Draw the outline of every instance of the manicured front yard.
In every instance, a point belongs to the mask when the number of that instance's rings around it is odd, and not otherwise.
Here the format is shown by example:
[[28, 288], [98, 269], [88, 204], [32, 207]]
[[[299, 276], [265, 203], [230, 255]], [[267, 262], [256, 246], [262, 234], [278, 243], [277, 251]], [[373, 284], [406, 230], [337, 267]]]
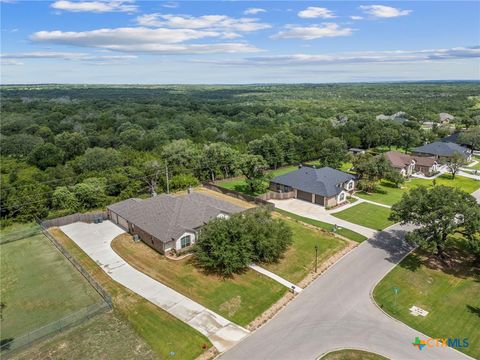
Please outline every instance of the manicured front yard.
[[[331, 224], [308, 218], [280, 209], [276, 208], [275, 211], [279, 213], [287, 216], [291, 218], [320, 228], [332, 232], [334, 227], [332, 224]], [[360, 234], [345, 228], [337, 229], [337, 234], [345, 237], [349, 239], [360, 243], [367, 239], [366, 237]]]
[[380, 355], [360, 350], [349, 349], [340, 350], [331, 352], [320, 358], [320, 360], [387, 360], [389, 359]]
[[226, 279], [216, 275], [206, 274], [195, 266], [192, 256], [178, 261], [168, 259], [141, 242], [135, 243], [129, 234], [122, 234], [113, 240], [112, 247], [123, 259], [140, 271], [194, 300], [215, 312], [234, 322], [243, 326], [247, 325], [266, 310], [284, 295], [288, 290], [282, 285], [252, 270], [248, 270], [243, 274]]
[[[117, 283], [106, 274], [99, 266], [59, 229], [50, 229], [50, 231], [67, 249], [95, 278], [112, 296], [114, 304], [114, 309], [122, 318], [127, 320], [135, 331], [150, 347], [155, 353], [155, 358], [166, 359], [171, 357], [170, 353], [175, 351], [175, 358], [182, 359], [194, 359], [204, 352], [203, 346], [211, 347], [211, 343], [207, 338], [189, 326], [143, 298]], [[136, 354], [135, 350], [132, 354], [125, 354], [126, 359], [134, 358]], [[96, 336], [109, 336], [108, 332], [101, 332]]]
[[315, 257], [315, 246], [318, 246], [318, 265], [342, 249], [347, 245], [346, 241], [323, 232], [310, 229], [299, 223], [282, 216], [283, 220], [286, 221], [293, 232], [293, 244], [278, 263], [268, 264], [262, 264], [263, 267], [284, 278], [294, 283], [300, 282], [310, 272], [314, 269]]
[[343, 211], [337, 213], [331, 214], [334, 216], [341, 219], [376, 230], [382, 230], [394, 223], [393, 221], [388, 220], [391, 211], [387, 208], [372, 204], [363, 202], [357, 205], [351, 207]]
[[[1, 336], [3, 340], [17, 337], [92, 305], [101, 302], [101, 298], [85, 279], [71, 264], [50, 242], [42, 233], [26, 237], [20, 240], [0, 245], [0, 255], [1, 259], [0, 270], [2, 279], [0, 293], [1, 301], [6, 305], [2, 312], [2, 320], [0, 324]], [[31, 231], [31, 225], [22, 226], [17, 224], [15, 231]], [[6, 229], [6, 233], [15, 234], [10, 229]]]
[[[470, 346], [461, 350], [475, 358], [480, 358], [480, 287], [480, 267], [474, 263], [473, 258], [468, 251], [455, 253], [454, 258], [457, 262], [448, 266], [434, 258], [418, 250], [407, 257], [397, 266], [378, 284], [373, 293], [375, 301], [388, 313], [399, 320], [433, 338], [468, 338]], [[417, 306], [429, 312], [426, 317], [410, 315], [409, 308], [413, 306]], [[394, 286], [400, 289], [395, 304], [393, 290]]]
[[[433, 180], [413, 178], [413, 179], [407, 181], [403, 184], [401, 189], [386, 181], [382, 181], [379, 185], [379, 189], [381, 192], [370, 193], [358, 192], [355, 194], [359, 197], [376, 202], [388, 205], [392, 205], [400, 200], [404, 192], [408, 191], [408, 190], [421, 185], [426, 186], [433, 186]], [[444, 174], [435, 179], [436, 185], [442, 185], [460, 188], [461, 189], [466, 192], [471, 193], [480, 188], [480, 182], [470, 178], [459, 176], [457, 175], [454, 180], [450, 174]]]

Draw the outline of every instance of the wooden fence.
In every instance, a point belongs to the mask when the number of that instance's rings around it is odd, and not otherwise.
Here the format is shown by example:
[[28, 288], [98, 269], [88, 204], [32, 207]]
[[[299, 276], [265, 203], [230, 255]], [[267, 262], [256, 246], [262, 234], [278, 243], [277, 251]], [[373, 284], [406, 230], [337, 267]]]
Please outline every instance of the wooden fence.
[[77, 222], [92, 223], [101, 220], [107, 220], [108, 216], [106, 211], [98, 211], [100, 212], [85, 213], [87, 214], [77, 213], [73, 214], [53, 219], [45, 220], [41, 222], [46, 228], [63, 226]]

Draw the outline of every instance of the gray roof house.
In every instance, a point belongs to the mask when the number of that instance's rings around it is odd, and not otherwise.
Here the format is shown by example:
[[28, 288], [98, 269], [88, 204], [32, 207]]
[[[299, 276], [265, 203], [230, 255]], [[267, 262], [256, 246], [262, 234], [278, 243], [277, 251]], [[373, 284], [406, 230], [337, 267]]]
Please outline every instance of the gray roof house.
[[446, 142], [438, 141], [432, 143], [417, 147], [412, 150], [413, 155], [426, 156], [433, 156], [437, 159], [446, 159], [450, 157], [455, 153], [459, 153], [463, 155], [469, 162], [471, 158], [470, 151], [465, 147], [464, 147], [452, 142]]
[[288, 192], [292, 194], [292, 197], [328, 207], [337, 206], [347, 200], [347, 195], [353, 193], [355, 186], [355, 176], [329, 167], [318, 168], [306, 166], [299, 167], [299, 169], [286, 174], [275, 177], [270, 182], [270, 190], [277, 192]]
[[186, 195], [178, 196], [163, 194], [145, 200], [132, 198], [108, 206], [107, 210], [109, 219], [124, 228], [132, 234], [136, 235], [149, 246], [162, 253], [172, 250], [181, 251], [194, 244], [200, 228], [214, 218], [222, 217], [227, 218], [232, 214], [239, 213], [245, 209], [214, 197], [194, 192]]

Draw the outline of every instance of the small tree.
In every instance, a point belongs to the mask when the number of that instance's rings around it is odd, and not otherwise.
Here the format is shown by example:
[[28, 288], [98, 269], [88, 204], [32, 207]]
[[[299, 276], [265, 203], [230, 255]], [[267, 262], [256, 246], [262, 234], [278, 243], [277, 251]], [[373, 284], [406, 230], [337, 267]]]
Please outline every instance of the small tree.
[[426, 250], [436, 254], [441, 257], [447, 245], [448, 236], [461, 228], [465, 229], [468, 236], [473, 236], [478, 229], [480, 214], [479, 208], [474, 197], [459, 189], [445, 186], [435, 186], [431, 188], [421, 186], [411, 190], [403, 195], [401, 201], [393, 205], [390, 220], [399, 221], [403, 224], [410, 223], [421, 227], [414, 230], [407, 235], [407, 240], [421, 247]]
[[452, 156], [448, 158], [446, 164], [448, 168], [452, 174], [452, 178], [455, 179], [455, 177], [460, 168], [465, 165], [466, 161], [465, 157], [461, 153], [457, 152], [454, 152]]
[[57, 187], [52, 195], [52, 206], [57, 209], [76, 211], [79, 207], [79, 203], [75, 195], [65, 186]]
[[470, 145], [472, 154], [474, 150], [479, 148], [480, 146], [480, 127], [474, 127], [465, 132], [461, 134], [459, 138], [460, 142], [466, 144]]

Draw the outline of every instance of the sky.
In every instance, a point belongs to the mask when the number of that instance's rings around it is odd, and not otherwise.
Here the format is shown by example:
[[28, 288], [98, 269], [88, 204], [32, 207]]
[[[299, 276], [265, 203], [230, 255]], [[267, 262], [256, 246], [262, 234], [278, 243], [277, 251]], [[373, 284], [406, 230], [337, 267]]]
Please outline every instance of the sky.
[[480, 1], [211, 1], [62, 0], [52, 1], [0, 0], [1, 20], [0, 79], [2, 84], [29, 83], [132, 84], [207, 84], [363, 82], [433, 80], [480, 80]]

